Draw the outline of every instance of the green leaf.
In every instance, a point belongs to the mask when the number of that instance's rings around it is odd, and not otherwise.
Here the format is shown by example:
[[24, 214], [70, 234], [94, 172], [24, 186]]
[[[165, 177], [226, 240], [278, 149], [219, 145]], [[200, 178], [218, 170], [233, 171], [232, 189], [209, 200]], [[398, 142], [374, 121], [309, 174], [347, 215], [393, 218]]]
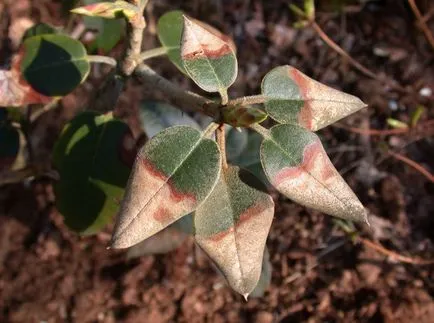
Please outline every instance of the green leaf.
[[87, 16], [95, 17], [99, 17], [109, 19], [125, 18], [132, 19], [138, 14], [138, 7], [129, 3], [125, 1], [116, 1], [114, 2], [99, 2], [90, 4], [71, 10], [72, 13], [79, 14]]
[[226, 133], [226, 152], [228, 161], [232, 163], [232, 161], [236, 160], [242, 154], [248, 143], [248, 130], [246, 129], [237, 130], [237, 129], [233, 127], [229, 126], [225, 127]]
[[196, 211], [194, 217], [195, 238], [198, 245], [207, 253], [227, 279], [229, 284], [233, 289], [247, 298], [259, 281], [265, 244], [274, 214], [274, 204], [272, 198], [267, 194], [263, 185], [252, 174], [235, 166], [230, 166], [223, 171], [220, 178], [212, 193]]
[[122, 198], [130, 171], [130, 167], [135, 154], [132, 136], [127, 125], [121, 121], [113, 119], [110, 115], [99, 115], [93, 112], [83, 112], [66, 125], [54, 148], [53, 162], [60, 175], [60, 181], [55, 185], [56, 201], [58, 209], [64, 216], [66, 225], [72, 229], [83, 234], [90, 234], [99, 231], [105, 224], [109, 222], [119, 209], [119, 202]]
[[200, 130], [200, 127], [198, 123], [186, 113], [168, 104], [162, 102], [150, 101], [142, 101], [139, 112], [140, 114], [140, 120], [143, 128], [149, 139], [159, 132], [166, 128], [177, 125], [187, 125]]
[[207, 29], [203, 25], [183, 15], [183, 29], [181, 45], [181, 57], [183, 65], [187, 73], [196, 84], [205, 91], [212, 92], [224, 92], [236, 79], [238, 69], [236, 55], [231, 43], [227, 39]]
[[313, 131], [318, 130], [343, 118], [357, 111], [366, 106], [359, 98], [334, 89], [320, 83], [310, 78], [293, 67], [287, 65], [275, 68], [268, 73], [264, 78], [262, 82], [262, 93], [266, 98], [265, 107], [268, 114], [279, 123], [285, 123], [299, 125]]
[[313, 133], [301, 127], [292, 125], [277, 125], [270, 129], [270, 137], [265, 139], [261, 146], [261, 159], [264, 170], [271, 184], [280, 192], [287, 197], [303, 205], [340, 218], [367, 222], [367, 215], [361, 203], [333, 166], [321, 144], [319, 137]]
[[183, 12], [178, 10], [174, 11], [170, 11], [161, 16], [158, 22], [157, 29], [158, 36], [161, 43], [167, 50], [167, 55], [170, 60], [179, 70], [185, 74], [187, 74], [182, 63], [180, 50], [182, 33], [183, 27]]
[[58, 30], [51, 26], [47, 24], [43, 23], [39, 23], [35, 25], [26, 30], [26, 32], [25, 32], [22, 40], [23, 42], [27, 39], [31, 37], [36, 36], [50, 34], [57, 34]]
[[46, 96], [63, 96], [75, 89], [78, 85], [84, 81], [88, 74], [90, 67], [85, 48], [80, 42], [65, 35], [61, 35], [51, 34], [31, 37], [26, 40], [23, 45], [24, 49], [24, 56], [21, 65], [21, 70], [24, 77], [34, 90]]
[[269, 251], [268, 253], [268, 248], [265, 248], [264, 251], [261, 274], [259, 281], [255, 288], [250, 295], [250, 297], [257, 298], [263, 297], [265, 293], [265, 292], [269, 287], [271, 283], [272, 273], [272, 265], [269, 258], [270, 258]]
[[130, 178], [112, 239], [112, 248], [127, 248], [157, 233], [178, 219], [195, 210], [208, 196], [217, 182], [220, 172], [221, 156], [216, 142], [206, 138], [196, 129], [186, 126], [176, 126], [164, 130], [155, 136], [142, 148], [137, 157]]
[[270, 185], [266, 176], [263, 170], [260, 158], [260, 147], [262, 142], [262, 138], [259, 134], [255, 132], [245, 131], [248, 135], [247, 144], [243, 151], [241, 151], [240, 155], [236, 157], [232, 157], [232, 155], [228, 155], [228, 159], [230, 163], [241, 167], [249, 171], [262, 181], [265, 185]]
[[392, 118], [387, 118], [387, 124], [393, 128], [396, 128], [407, 129], [409, 126], [405, 123], [399, 120]]

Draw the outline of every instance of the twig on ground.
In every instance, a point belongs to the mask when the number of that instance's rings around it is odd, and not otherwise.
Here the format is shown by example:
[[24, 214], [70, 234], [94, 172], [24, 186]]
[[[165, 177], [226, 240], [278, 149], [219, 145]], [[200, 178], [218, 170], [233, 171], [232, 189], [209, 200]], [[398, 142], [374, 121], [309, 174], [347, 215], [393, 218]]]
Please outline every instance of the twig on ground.
[[380, 82], [385, 83], [393, 89], [405, 93], [410, 92], [405, 88], [393, 81], [388, 78], [380, 78], [377, 73], [375, 73], [364, 66], [356, 60], [329, 37], [315, 21], [312, 21], [311, 24], [312, 27], [321, 39], [329, 46], [340, 55], [347, 59], [349, 63], [365, 75]]
[[415, 2], [415, 0], [408, 0], [408, 2], [413, 12], [416, 17], [418, 24], [424, 33], [427, 40], [431, 46], [434, 51], [434, 37], [429, 28], [426, 21], [419, 10]]
[[388, 154], [389, 154], [393, 157], [403, 162], [416, 170], [428, 179], [429, 181], [434, 182], [434, 175], [432, 174], [422, 166], [418, 163], [403, 155], [395, 152], [389, 151], [388, 150]]
[[388, 249], [387, 249], [381, 245], [370, 240], [365, 238], [359, 237], [357, 237], [356, 240], [361, 243], [365, 246], [372, 249], [377, 251], [393, 260], [401, 262], [408, 263], [416, 265], [425, 265], [434, 264], [434, 260], [426, 260], [415, 257], [404, 256]]

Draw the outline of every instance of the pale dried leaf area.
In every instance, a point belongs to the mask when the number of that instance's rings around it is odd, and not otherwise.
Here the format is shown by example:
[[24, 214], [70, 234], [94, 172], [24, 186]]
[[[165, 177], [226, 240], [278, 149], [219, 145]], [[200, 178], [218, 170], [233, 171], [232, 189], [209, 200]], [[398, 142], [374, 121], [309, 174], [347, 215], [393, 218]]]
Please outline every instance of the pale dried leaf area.
[[112, 248], [126, 248], [136, 244], [150, 237], [163, 229], [172, 223], [181, 216], [191, 212], [195, 209], [197, 202], [194, 196], [177, 192], [175, 188], [171, 185], [168, 177], [155, 170], [151, 164], [142, 156], [138, 156], [134, 168], [132, 172], [128, 190], [124, 198], [121, 206], [119, 219], [115, 228], [115, 233], [112, 239]]
[[229, 54], [233, 54], [233, 51], [228, 42], [224, 40], [188, 18], [184, 14], [184, 27], [182, 37], [181, 55], [183, 60], [191, 60], [201, 58], [215, 59]]
[[275, 173], [272, 183], [281, 193], [295, 201], [305, 206], [319, 210], [327, 214], [347, 219], [367, 221], [365, 210], [355, 194], [342, 178], [330, 161], [319, 140], [306, 146], [303, 152], [303, 160], [300, 166], [294, 167], [285, 167]]

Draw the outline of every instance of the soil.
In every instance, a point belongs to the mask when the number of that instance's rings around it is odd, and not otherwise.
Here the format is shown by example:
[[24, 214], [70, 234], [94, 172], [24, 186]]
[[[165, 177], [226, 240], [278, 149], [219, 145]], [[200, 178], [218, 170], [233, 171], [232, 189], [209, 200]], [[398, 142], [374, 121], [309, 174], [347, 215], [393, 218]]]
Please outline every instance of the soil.
[[[276, 214], [267, 244], [273, 269], [271, 283], [264, 296], [246, 301], [228, 288], [206, 257], [187, 239], [180, 248], [163, 255], [150, 255], [128, 260], [124, 251], [107, 250], [111, 227], [94, 236], [81, 237], [66, 228], [60, 214], [55, 210], [51, 179], [45, 177], [0, 187], [0, 322], [363, 322], [434, 322], [434, 266], [407, 264], [351, 240], [330, 217], [298, 205], [272, 191], [276, 206]], [[417, 128], [402, 134], [384, 135], [368, 135], [366, 129], [387, 129], [387, 117], [409, 122], [417, 106], [425, 107], [419, 125], [434, 117], [434, 50], [427, 41], [406, 1], [324, 1], [318, 9], [317, 22], [331, 38], [379, 77], [387, 76], [406, 90], [399, 90], [362, 74], [323, 42], [311, 28], [294, 29], [295, 16], [287, 8], [288, 1], [224, 0], [152, 1], [147, 13], [148, 28], [145, 34], [144, 48], [158, 47], [155, 31], [156, 20], [165, 11], [180, 8], [232, 36], [237, 46], [240, 69], [239, 76], [230, 93], [233, 97], [258, 93], [262, 75], [277, 65], [290, 64], [322, 82], [358, 96], [368, 104], [368, 108], [319, 133], [332, 161], [369, 211], [371, 227], [358, 226], [359, 234], [396, 252], [413, 258], [434, 259], [434, 183], [418, 171], [387, 153], [388, 148], [413, 160], [430, 172], [434, 173], [432, 128]], [[0, 64], [6, 64], [17, 50], [22, 33], [30, 24], [41, 21], [64, 26], [68, 20], [61, 13], [61, 0], [5, 0], [0, 3]], [[62, 101], [61, 107], [43, 115], [32, 130], [36, 158], [49, 159], [54, 140], [66, 121], [84, 107], [107, 73], [104, 68], [94, 68], [91, 79]], [[116, 109], [131, 126], [134, 134], [138, 134], [137, 106], [142, 98], [157, 98], [161, 95], [131, 80]], [[150, 65], [181, 86], [198, 90], [163, 59], [154, 59]], [[416, 1], [421, 12], [428, 15], [428, 24], [434, 33], [434, 4], [428, 0]], [[110, 54], [119, 58], [124, 45], [122, 41]], [[365, 129], [365, 134], [355, 133], [354, 128]]]

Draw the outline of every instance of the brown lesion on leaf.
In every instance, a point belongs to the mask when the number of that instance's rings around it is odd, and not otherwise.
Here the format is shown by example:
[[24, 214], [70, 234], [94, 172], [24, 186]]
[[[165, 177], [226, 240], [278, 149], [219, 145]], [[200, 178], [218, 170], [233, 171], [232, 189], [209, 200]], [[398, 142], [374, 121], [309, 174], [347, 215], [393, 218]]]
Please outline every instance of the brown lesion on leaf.
[[[254, 218], [262, 215], [266, 211], [270, 208], [270, 205], [266, 203], [259, 204], [255, 204], [244, 211], [240, 216], [237, 222], [235, 225], [226, 230], [213, 235], [208, 238], [211, 242], [218, 243], [230, 234], [234, 234], [242, 225], [248, 222]], [[270, 197], [270, 202], [273, 203], [271, 199]]]
[[295, 68], [289, 68], [288, 71], [289, 76], [297, 85], [301, 96], [304, 101], [304, 103], [300, 110], [298, 114], [298, 120], [299, 124], [308, 129], [311, 130], [313, 129], [313, 113], [311, 105], [309, 100], [310, 96], [309, 85], [309, 79], [305, 78], [307, 77]]
[[[313, 174], [316, 180], [324, 183], [336, 176], [336, 172], [328, 160], [328, 159], [320, 141], [316, 140], [304, 148], [302, 162], [299, 166], [291, 167], [286, 167], [281, 170], [274, 176], [273, 185], [278, 186], [284, 183], [288, 180], [296, 179], [308, 174]], [[300, 185], [308, 186], [308, 180], [300, 181]]]
[[184, 29], [182, 34], [181, 51], [181, 56], [183, 60], [193, 60], [201, 58], [217, 59], [230, 54], [234, 54], [233, 48], [230, 45], [226, 36], [218, 35], [198, 24], [194, 20], [184, 16]]

